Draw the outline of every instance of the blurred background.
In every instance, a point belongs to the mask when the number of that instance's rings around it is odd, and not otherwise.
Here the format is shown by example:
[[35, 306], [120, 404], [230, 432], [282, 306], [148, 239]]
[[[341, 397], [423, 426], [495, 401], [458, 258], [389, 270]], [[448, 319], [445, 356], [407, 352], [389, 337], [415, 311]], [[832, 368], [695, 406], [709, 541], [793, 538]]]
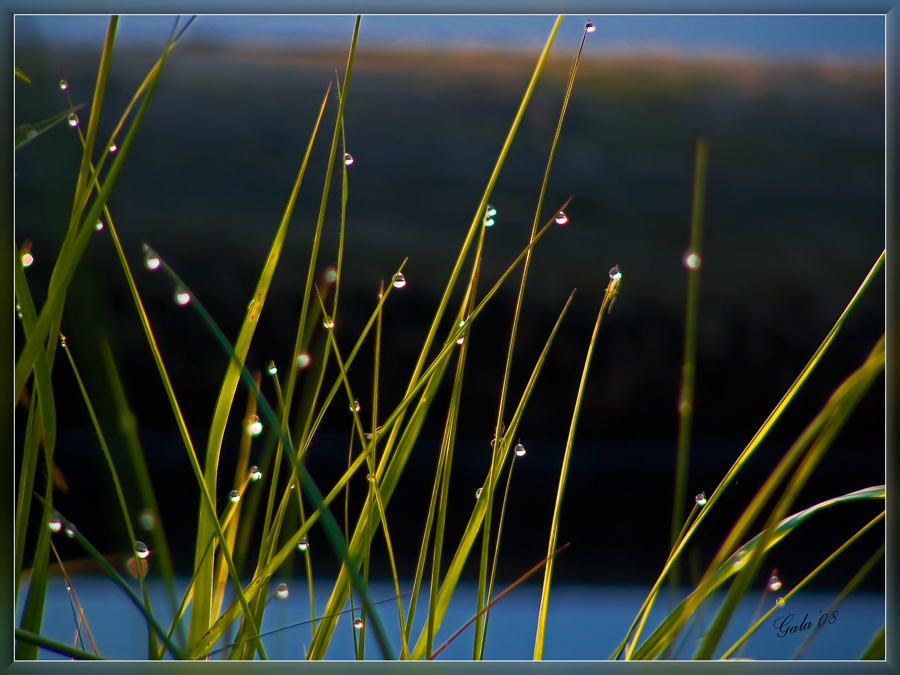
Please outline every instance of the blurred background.
[[[516, 464], [501, 551], [500, 578], [513, 579], [544, 556], [565, 442], [588, 342], [612, 265], [622, 270], [621, 295], [601, 329], [580, 416], [558, 540], [573, 544], [558, 561], [554, 579], [604, 584], [652, 584], [667, 557], [672, 514], [687, 272], [681, 261], [689, 241], [695, 142], [702, 136], [710, 145], [702, 255], [696, 394], [688, 494], [711, 493], [826, 335], [885, 246], [885, 124], [884, 19], [878, 16], [571, 16], [563, 24], [490, 200], [499, 212], [486, 236], [479, 287], [485, 293], [526, 244], [567, 76], [589, 18], [598, 28], [588, 35], [540, 217], [543, 224], [570, 195], [569, 224], [551, 230], [536, 247], [516, 349], [507, 420], [566, 299], [577, 289], [517, 435], [528, 451]], [[281, 218], [328, 83], [344, 76], [354, 17], [200, 17], [173, 50], [109, 206], [197, 449], [204, 445], [227, 359], [193, 310], [175, 307], [168, 281], [141, 268], [141, 242], [148, 242], [177, 272], [233, 341]], [[554, 18], [547, 16], [414, 17], [364, 16], [345, 109], [346, 148], [352, 156], [336, 340], [348, 352], [376, 304], [378, 288], [405, 261], [406, 288], [393, 292], [385, 308], [379, 407], [383, 418], [401, 399], [429, 324]], [[178, 567], [190, 570], [197, 505], [196, 485], [107, 230], [96, 234], [74, 280], [62, 326], [116, 458], [127, 467], [99, 351], [109, 339], [134, 414]], [[883, 276], [863, 300], [798, 398], [695, 539], [689, 558], [702, 570], [732, 522], [787, 448], [885, 330]], [[486, 474], [519, 276], [515, 272], [471, 330], [447, 536], [461, 533]], [[34, 84], [15, 83], [16, 124], [44, 119], [69, 106], [58, 81], [64, 76], [74, 103], [90, 103], [107, 21], [106, 17], [20, 16], [15, 21], [15, 60]], [[68, 220], [81, 151], [76, 132], [63, 125], [18, 151], [15, 158], [16, 245], [31, 239], [35, 262], [26, 270], [36, 302], [41, 303]], [[247, 362], [250, 370], [263, 370], [271, 358], [287, 376], [338, 100], [333, 86], [281, 259]], [[126, 530], [105, 516], [115, 495], [72, 371], [59, 359], [54, 370], [60, 431], [55, 459], [66, 486], [55, 503], [102, 551], [128, 550]], [[869, 392], [795, 507], [884, 482], [885, 400], [882, 380]], [[445, 413], [439, 397], [388, 513], [402, 570], [412, 576]], [[105, 139], [160, 52], [173, 18], [125, 16], [120, 22], [99, 137]], [[798, 580], [877, 512], [875, 504], [858, 504], [808, 524], [770, 556], [786, 583]], [[342, 402], [327, 415], [307, 462], [321, 489], [331, 486], [346, 464], [350, 417]], [[336, 263], [340, 216], [340, 166], [336, 163], [317, 269]], [[841, 587], [884, 538], [880, 529], [819, 578], [817, 587]], [[223, 494], [231, 481], [245, 396], [239, 388], [220, 464]], [[350, 374], [366, 417], [373, 355], [365, 348]], [[883, 566], [866, 583], [883, 591]], [[24, 410], [18, 411], [16, 434], [24, 434]], [[255, 439], [251, 463], [268, 441]], [[274, 395], [264, 375], [263, 394]]]

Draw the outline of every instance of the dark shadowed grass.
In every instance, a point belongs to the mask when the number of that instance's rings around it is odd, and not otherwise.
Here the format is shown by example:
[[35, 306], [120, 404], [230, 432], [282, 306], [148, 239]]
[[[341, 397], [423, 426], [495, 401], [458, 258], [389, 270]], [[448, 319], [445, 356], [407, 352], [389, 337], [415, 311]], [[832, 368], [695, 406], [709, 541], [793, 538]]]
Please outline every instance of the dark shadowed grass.
[[[167, 60], [186, 26], [177, 27], [99, 154], [98, 132], [117, 23], [113, 17], [102, 52], [66, 234], [43, 305], [36, 308], [19, 251], [14, 254], [16, 293], [25, 340], [16, 357], [15, 396], [28, 410], [16, 505], [15, 593], [27, 574], [30, 580], [16, 637], [16, 658], [37, 659], [39, 647], [83, 659], [97, 657], [81, 608], [91, 602], [69, 589], [78, 636], [74, 648], [40, 635], [55, 530], [64, 529], [146, 618], [147, 652], [135, 657], [204, 659], [227, 651], [228, 659], [267, 659], [261, 627], [270, 600], [287, 591], [269, 585], [300, 557], [313, 610], [306, 659], [324, 659], [341, 616], [349, 611], [357, 659], [374, 657], [367, 644], [374, 637], [381, 658], [433, 659], [472, 624], [472, 659], [483, 659], [490, 609], [533, 573], [545, 571], [533, 658], [542, 659], [555, 557], [568, 543], [558, 541], [569, 469], [577, 444], [577, 426], [602, 323], [619, 297], [624, 272], [614, 265], [584, 352], [563, 455], [545, 558], [499, 571], [501, 539], [516, 459], [525, 451], [517, 434], [573, 296], [564, 304], [534, 363], [517, 361], [517, 332], [529, 307], [523, 298], [534, 254], [551, 228], [567, 223], [570, 198], [547, 213], [543, 202], [576, 77], [583, 39], [568, 75], [527, 242], [513, 258], [493, 264], [503, 271], [494, 279], [486, 270], [485, 233], [493, 216], [490, 197], [547, 60], [562, 18], [552, 28], [495, 161], [433, 315], [420, 317], [429, 326], [399, 403], [388, 404], [379, 396], [387, 381], [408, 376], [382, 362], [384, 307], [406, 284], [402, 259], [378, 287], [368, 320], [356, 338], [342, 330], [345, 311], [339, 302], [342, 282], [355, 271], [344, 267], [346, 208], [352, 195], [344, 114], [362, 20], [356, 22], [343, 75], [328, 85], [279, 224], [236, 336], [228, 337], [164, 252], [143, 244], [143, 273], [164, 277], [180, 312], [215, 339], [226, 365], [203, 446], [190, 433], [166, 363], [189, 354], [162, 354], [129, 263], [107, 203]], [[700, 606], [727, 582], [731, 584], [724, 602], [711, 618], [694, 658], [730, 658], [776, 607], [756, 621], [734, 645], [721, 646], [722, 635], [772, 549], [811, 517], [834, 517], [847, 502], [885, 499], [885, 486], [867, 487], [794, 511], [799, 495], [866, 391], [884, 370], [884, 336], [838, 387], [750, 499], [689, 594], [656, 627], [645, 624], [666, 575], [675, 580], [685, 546], [791, 403], [883, 266], [883, 252], [825, 340], [713, 492], [684, 518], [700, 293], [699, 262], [707, 157], [706, 144], [698, 141], [690, 238], [686, 319], [671, 551], [657, 581], [612, 658], [655, 659], [676, 654]], [[160, 521], [150, 531], [150, 548], [138, 541], [134, 523], [148, 517], [159, 520], [158, 500], [136, 430], [140, 412], [126, 398], [110, 347], [104, 342], [102, 363], [119, 430], [126, 440], [128, 462], [115, 464], [90, 392], [78, 371], [78, 347], [63, 339], [62, 346], [83, 400], [59, 402], [54, 396], [53, 365], [71, 281], [92, 235], [107, 227], [194, 477], [199, 504], [195, 519], [192, 576], [182, 597], [177, 597], [168, 539]], [[462, 534], [446, 528], [454, 483], [454, 454], [463, 425], [469, 353], [486, 335], [478, 331], [499, 290], [515, 272], [521, 274], [498, 400], [490, 463]], [[132, 545], [129, 558], [140, 592], [53, 506], [57, 406], [84, 404], [117, 496], [109, 524], [121, 522]], [[338, 94], [321, 195], [299, 298], [293, 347], [280, 374], [273, 359], [265, 375], [249, 370], [247, 360], [279, 261], [333, 85]], [[429, 414], [441, 416], [443, 427], [428, 504], [420, 514], [422, 534], [393, 527], [389, 507]], [[306, 458], [326, 414], [343, 411], [349, 440], [344, 474], [327, 483], [314, 476]], [[477, 562], [478, 588], [471, 620], [441, 646], [434, 642], [468, 561]], [[314, 558], [329, 553], [341, 564], [323, 613], [315, 614]], [[369, 595], [369, 577], [382, 536], [395, 597], [376, 602]], [[165, 582], [171, 623], [163, 626], [151, 607], [144, 578], [150, 559]], [[780, 597], [779, 607], [884, 517], [883, 511], [821, 561], [807, 560], [809, 575]], [[336, 251], [323, 252], [325, 222], [334, 212], [332, 180], [340, 172], [339, 236]], [[411, 590], [405, 589], [395, 554], [400, 542], [419, 549]], [[221, 464], [226, 431], [237, 422], [241, 433], [234, 473], [226, 476]], [[42, 510], [30, 570], [23, 570], [31, 508]], [[64, 118], [58, 116], [21, 129], [25, 141], [34, 139]], [[126, 475], [138, 488], [142, 510], [129, 505], [122, 487]], [[518, 371], [531, 373], [514, 408], [510, 383]], [[848, 582], [843, 595], [851, 592], [880, 558], [881, 551]], [[372, 354], [371, 379], [359, 377], [351, 366]], [[259, 468], [249, 464], [255, 437], [265, 440]], [[884, 635], [874, 637], [866, 658], [883, 656]], [[494, 596], [498, 572], [517, 580]], [[402, 637], [394, 645], [385, 627], [396, 620]], [[412, 634], [415, 615], [427, 617], [418, 635]], [[247, 397], [243, 411], [233, 410], [239, 392]], [[338, 262], [322, 269], [325, 256]]]

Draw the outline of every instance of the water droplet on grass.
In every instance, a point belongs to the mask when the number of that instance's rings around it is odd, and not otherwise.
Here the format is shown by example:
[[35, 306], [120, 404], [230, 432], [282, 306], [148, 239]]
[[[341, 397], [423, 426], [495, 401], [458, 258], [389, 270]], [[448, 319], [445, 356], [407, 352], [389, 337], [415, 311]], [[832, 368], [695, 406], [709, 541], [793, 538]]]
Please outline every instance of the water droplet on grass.
[[96, 231], [102, 231], [104, 228], [104, 224], [102, 220], [98, 219], [94, 226]]
[[350, 411], [356, 413], [360, 412], [361, 408], [360, 403], [359, 405], [358, 399], [355, 399], [349, 406]]
[[622, 275], [617, 264], [614, 267], [609, 270], [609, 278], [612, 280], [620, 280], [622, 277]]
[[[458, 345], [462, 345], [464, 342], [465, 337], [461, 336], [456, 341]], [[463, 320], [458, 323], [458, 328], [462, 328], [465, 324], [465, 320]]]
[[248, 432], [251, 436], [255, 436], [259, 435], [263, 431], [263, 427], [262, 423], [257, 415], [251, 415], [248, 419], [247, 424], [247, 428]]
[[401, 273], [397, 273], [394, 277], [392, 283], [393, 287], [398, 289], [403, 288], [407, 284], [405, 276]]
[[492, 227], [495, 223], [494, 219], [492, 218], [486, 218], [484, 222], [486, 228], [487, 227]]
[[61, 79], [59, 83], [59, 89], [63, 91], [67, 90], [69, 85], [65, 79]]
[[311, 358], [309, 354], [305, 352], [301, 352], [296, 359], [296, 364], [298, 368], [303, 369], [307, 368], [311, 362]]
[[492, 205], [488, 204], [486, 208], [486, 212], [485, 213], [486, 217], [490, 218], [496, 215], [497, 214], [497, 210]]
[[140, 541], [135, 541], [135, 553], [138, 558], [142, 559], [146, 559], [150, 554], [150, 550], [144, 542]]
[[191, 298], [190, 293], [183, 286], [179, 285], [176, 289], [174, 295], [174, 299], [176, 303], [180, 306], [185, 306], [190, 302]]
[[585, 25], [585, 31], [586, 33], [590, 33], [595, 32], [596, 28], [592, 22], [588, 21]]
[[144, 253], [144, 264], [147, 269], [152, 271], [158, 269], [161, 264], [161, 260], [155, 251], [145, 244], [141, 246]]
[[362, 629], [364, 626], [364, 622], [360, 619], [358, 618], [353, 621], [353, 626], [358, 630]]
[[526, 454], [526, 450], [524, 446], [520, 443], [518, 443], [515, 447], [515, 454], [520, 457], [525, 455]]
[[250, 473], [249, 475], [250, 481], [255, 482], [259, 481], [262, 477], [262, 473], [258, 467], [254, 465], [250, 467]]
[[68, 116], [68, 123], [70, 127], [77, 127], [79, 123], [79, 119], [77, 115], [73, 113]]
[[66, 527], [64, 530], [65, 535], [70, 538], [74, 538], [75, 532], [75, 531], [74, 527]]
[[229, 499], [232, 503], [236, 503], [239, 502], [241, 497], [239, 492], [236, 490], [232, 490], [229, 494]]
[[271, 376], [273, 376], [277, 374], [277, 368], [274, 362], [274, 360], [270, 360], [270, 361], [267, 367], [267, 373]]
[[326, 270], [324, 276], [326, 283], [336, 283], [338, 276], [336, 268], [333, 266], [329, 266]]
[[307, 537], [303, 536], [298, 542], [297, 546], [297, 550], [302, 552], [307, 551], [309, 546]]
[[[374, 435], [370, 432], [366, 432], [364, 437], [368, 440], [372, 440], [373, 436]], [[375, 435], [379, 434], [382, 428], [381, 426], [378, 426], [375, 431]]]
[[375, 482], [376, 478], [376, 475], [373, 473], [369, 473], [367, 476], [367, 480], [370, 482]]
[[20, 304], [16, 303], [16, 315], [20, 320], [23, 316], [22, 310]]
[[117, 143], [113, 143], [108, 146], [108, 149], [109, 153], [113, 154], [117, 152], [118, 148]]
[[32, 254], [28, 253], [24, 253], [21, 258], [23, 267], [27, 268], [34, 262], [34, 258]]
[[60, 346], [63, 348], [67, 348], [67, 340], [65, 335], [61, 333], [60, 334]]
[[683, 263], [686, 268], [690, 270], [695, 270], [700, 268], [701, 264], [701, 259], [700, 255], [690, 250], [688, 250], [683, 257]]
[[704, 506], [707, 502], [707, 499], [705, 493], [706, 492], [702, 492], [697, 495], [696, 494], [695, 500], [696, 504], [700, 506]]
[[349, 153], [345, 153], [344, 156], [344, 164], [347, 166], [351, 166], [354, 162], [354, 158]]
[[334, 328], [335, 324], [335, 322], [331, 319], [327, 317], [323, 320], [323, 325], [325, 328], [330, 330]]
[[57, 533], [61, 531], [62, 527], [62, 523], [60, 518], [58, 514], [54, 513], [50, 518], [48, 522], [48, 526], [52, 534], [53, 533]]
[[289, 592], [287, 584], [283, 583], [278, 585], [275, 593], [275, 597], [279, 599], [285, 599], [289, 597]]
[[770, 591], [775, 591], [779, 590], [782, 586], [782, 582], [778, 576], [773, 571], [773, 573], [768, 581], [767, 586]]
[[478, 499], [479, 499], [482, 492], [483, 488], [478, 488], [475, 493], [475, 498]]
[[556, 224], [560, 226], [565, 225], [569, 222], [569, 217], [563, 212], [561, 211], [556, 215], [555, 220]]

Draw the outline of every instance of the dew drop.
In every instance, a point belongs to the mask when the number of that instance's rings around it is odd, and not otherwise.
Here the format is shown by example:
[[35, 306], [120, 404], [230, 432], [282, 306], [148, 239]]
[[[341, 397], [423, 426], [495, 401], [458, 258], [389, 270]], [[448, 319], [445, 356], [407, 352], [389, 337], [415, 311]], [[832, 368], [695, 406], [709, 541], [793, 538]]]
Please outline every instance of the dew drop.
[[353, 621], [353, 626], [358, 630], [362, 629], [364, 626], [364, 622], [360, 619], [358, 618]]
[[232, 490], [229, 494], [229, 499], [232, 503], [236, 503], [239, 502], [241, 497], [239, 492], [236, 490]]
[[705, 493], [706, 492], [702, 492], [697, 495], [696, 494], [695, 500], [696, 504], [700, 506], [704, 506], [707, 502], [707, 499]]
[[369, 473], [367, 476], [367, 480], [374, 483], [376, 479], [376, 477], [374, 473]]
[[526, 454], [526, 450], [524, 446], [520, 443], [518, 443], [515, 447], [515, 454], [520, 457], [525, 455]]
[[595, 25], [590, 21], [588, 21], [585, 25], [585, 32], [587, 33], [591, 33], [595, 31], [596, 29]]
[[67, 348], [67, 340], [65, 335], [61, 333], [60, 334], [60, 346], [63, 348]]
[[262, 431], [263, 427], [262, 423], [257, 415], [251, 415], [247, 421], [247, 428], [248, 432], [251, 436], [255, 436], [259, 435]]
[[569, 222], [569, 217], [563, 212], [561, 211], [556, 215], [555, 220], [556, 224], [560, 226], [565, 225]]
[[70, 127], [77, 127], [79, 123], [79, 119], [77, 115], [73, 113], [68, 116], [68, 123]]
[[111, 144], [110, 144], [108, 148], [108, 152], [112, 154], [117, 152], [118, 148], [117, 144], [113, 143]]
[[29, 267], [34, 261], [34, 256], [29, 253], [24, 253], [21, 258], [23, 267]]
[[275, 593], [275, 597], [279, 599], [285, 599], [289, 597], [289, 592], [287, 584], [283, 583], [278, 585]]
[[17, 317], [21, 319], [23, 315], [20, 304], [16, 303], [16, 313]]
[[360, 403], [359, 405], [358, 399], [355, 399], [349, 406], [350, 411], [356, 413], [360, 412], [361, 408]]
[[770, 591], [775, 591], [779, 590], [782, 586], [782, 582], [778, 576], [773, 571], [773, 573], [768, 581], [767, 586]]
[[307, 537], [303, 536], [298, 542], [297, 546], [297, 550], [303, 552], [307, 551], [309, 546]]
[[271, 376], [273, 376], [277, 374], [277, 368], [274, 362], [274, 360], [270, 360], [270, 361], [267, 367], [267, 373]]
[[495, 223], [494, 219], [492, 218], [486, 218], [484, 222], [485, 227], [492, 227]]
[[687, 250], [684, 255], [682, 261], [685, 267], [690, 270], [695, 270], [700, 268], [701, 264], [701, 256], [693, 251]]
[[[465, 337], [461, 336], [456, 341], [458, 345], [462, 345], [464, 342]], [[463, 320], [459, 322], [458, 327], [461, 328], [465, 325], [465, 320]]]
[[191, 298], [190, 293], [183, 286], [179, 285], [176, 289], [174, 295], [174, 299], [176, 303], [180, 306], [185, 306], [190, 302]]
[[135, 553], [139, 559], [146, 559], [150, 554], [150, 550], [144, 542], [140, 541], [135, 541]]
[[[373, 436], [374, 435], [370, 432], [366, 432], [364, 437], [368, 440], [372, 440]], [[379, 434], [382, 428], [381, 426], [378, 426], [375, 431], [375, 435]]]
[[65, 79], [61, 79], [59, 83], [59, 89], [63, 91], [67, 90], [69, 85]]
[[145, 244], [143, 244], [142, 249], [144, 252], [144, 264], [147, 269], [152, 271], [158, 269], [161, 264], [161, 260], [155, 251]]
[[407, 284], [406, 279], [404, 275], [398, 272], [393, 278], [392, 284], [394, 288], [402, 288]]
[[354, 163], [354, 159], [351, 154], [345, 152], [344, 157], [344, 163], [346, 166], [350, 166]]
[[485, 213], [486, 217], [491, 218], [497, 214], [497, 210], [492, 205], [488, 204], [486, 208], [486, 212]]
[[622, 277], [622, 275], [617, 264], [614, 267], [609, 270], [609, 278], [612, 280], [620, 280]]
[[323, 325], [325, 328], [330, 330], [334, 328], [335, 322], [331, 319], [327, 317], [323, 320]]
[[747, 558], [746, 554], [743, 551], [741, 551], [733, 564], [733, 568], [735, 571], [739, 570], [746, 564]]
[[785, 603], [785, 598], [782, 597], [778, 597], [775, 602], [776, 602], [777, 605], [784, 605]]
[[95, 224], [94, 229], [97, 231], [102, 231], [104, 228], [104, 224], [102, 220], [98, 219], [96, 223]]
[[326, 270], [324, 276], [326, 283], [336, 283], [338, 276], [336, 268], [333, 266], [329, 266]]
[[145, 508], [138, 514], [138, 522], [143, 529], [147, 531], [152, 531], [155, 526], [155, 516], [153, 511], [149, 508]]
[[52, 534], [53, 533], [57, 533], [61, 531], [62, 527], [62, 523], [60, 518], [58, 514], [54, 513], [50, 518], [48, 522], [48, 526]]
[[298, 368], [303, 369], [307, 368], [311, 362], [311, 358], [309, 354], [305, 352], [301, 352], [296, 359], [296, 364]]
[[262, 473], [258, 467], [254, 465], [250, 467], [250, 473], [249, 475], [250, 481], [255, 482], [259, 481], [262, 477]]
[[478, 488], [475, 493], [475, 498], [478, 499], [479, 499], [482, 492], [483, 488]]
[[68, 527], [67, 526], [64, 530], [65, 535], [70, 538], [74, 538], [75, 532], [74, 528]]

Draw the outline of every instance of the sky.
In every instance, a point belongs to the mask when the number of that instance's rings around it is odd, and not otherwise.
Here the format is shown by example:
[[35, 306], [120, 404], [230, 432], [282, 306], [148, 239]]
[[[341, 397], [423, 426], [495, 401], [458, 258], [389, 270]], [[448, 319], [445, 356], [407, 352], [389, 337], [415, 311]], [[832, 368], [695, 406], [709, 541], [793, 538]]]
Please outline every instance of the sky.
[[[799, 59], [883, 60], [885, 48], [885, 17], [878, 15], [615, 15], [566, 16], [557, 39], [578, 39], [586, 21], [591, 20], [598, 28], [591, 36], [594, 50], [626, 52], [673, 51], [701, 56], [725, 53], [758, 58]], [[432, 46], [436, 49], [456, 49], [467, 46], [495, 46], [505, 49], [536, 50], [544, 44], [555, 20], [554, 15], [365, 15], [361, 21], [360, 43], [408, 47]], [[294, 45], [349, 44], [355, 19], [352, 15], [325, 16], [301, 15], [264, 16], [200, 15], [189, 29], [189, 38], [227, 45], [251, 42], [275, 47]], [[34, 43], [67, 44], [102, 44], [108, 19], [103, 15], [56, 16], [50, 15], [17, 15], [15, 25], [16, 44]], [[120, 21], [117, 37], [119, 44], [160, 45], [174, 24], [172, 16], [124, 16]]]

